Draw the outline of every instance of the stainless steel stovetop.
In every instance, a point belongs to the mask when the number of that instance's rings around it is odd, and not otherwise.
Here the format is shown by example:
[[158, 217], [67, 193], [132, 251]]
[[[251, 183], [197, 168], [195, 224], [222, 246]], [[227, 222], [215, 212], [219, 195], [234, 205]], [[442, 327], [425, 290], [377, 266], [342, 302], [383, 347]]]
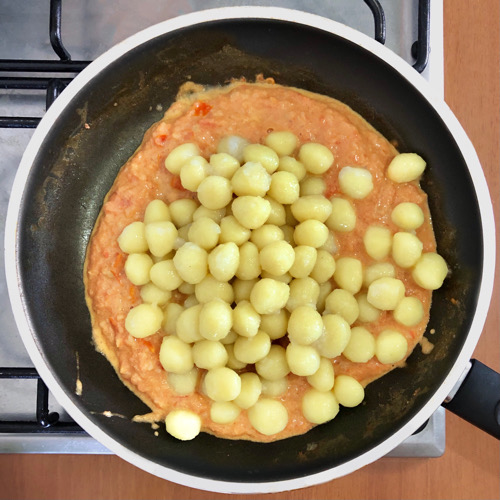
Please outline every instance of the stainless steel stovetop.
[[[298, 0], [260, 0], [229, 1], [207, 0], [173, 0], [168, 2], [123, 0], [108, 2], [104, 0], [50, 0], [53, 7], [60, 3], [62, 7], [61, 33], [64, 46], [74, 61], [91, 61], [116, 43], [150, 25], [183, 14], [207, 8], [244, 5], [286, 7], [311, 12], [345, 24], [370, 36], [374, 36], [377, 19], [367, 5], [372, 2], [360, 0], [317, 0], [305, 2]], [[15, 324], [8, 297], [5, 276], [3, 245], [0, 254], [0, 453], [78, 453], [101, 454], [110, 452], [84, 432], [45, 432], [42, 428], [30, 433], [22, 426], [18, 428], [9, 424], [2, 429], [2, 423], [36, 421], [37, 393], [40, 406], [39, 383], [33, 378], [2, 378], [3, 368], [33, 368], [32, 363], [23, 345]], [[27, 0], [20, 2], [0, 0], [0, 126], [4, 117], [42, 117], [45, 110], [46, 100], [45, 91], [28, 89], [5, 89], [3, 82], [16, 77], [26, 77], [26, 73], [7, 71], [6, 60], [57, 60], [49, 40], [49, 1]], [[379, 0], [385, 16], [386, 45], [410, 64], [416, 64], [412, 46], [419, 36], [419, 10], [428, 6], [429, 0]], [[12, 124], [6, 128], [0, 127], [0, 238], [4, 239], [5, 221], [10, 191], [21, 157], [33, 133], [33, 128], [12, 128]], [[394, 457], [436, 457], [442, 455], [445, 445], [445, 421], [444, 410], [439, 408], [423, 429], [412, 436], [389, 454]], [[422, 74], [430, 83], [437, 95], [442, 97], [444, 92], [443, 69], [443, 0], [431, 0], [429, 22], [429, 55]], [[47, 406], [51, 412], [59, 412], [62, 423], [72, 421], [50, 394]], [[420, 11], [420, 22], [424, 20]]]

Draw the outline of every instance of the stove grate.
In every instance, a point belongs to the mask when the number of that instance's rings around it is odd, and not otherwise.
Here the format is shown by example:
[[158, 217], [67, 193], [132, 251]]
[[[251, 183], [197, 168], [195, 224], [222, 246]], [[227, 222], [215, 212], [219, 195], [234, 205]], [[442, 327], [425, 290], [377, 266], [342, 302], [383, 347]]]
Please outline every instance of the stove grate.
[[0, 432], [7, 433], [72, 433], [76, 432], [81, 433], [85, 432], [75, 422], [61, 422], [58, 412], [50, 412], [49, 407], [49, 390], [34, 368], [0, 368], [0, 379], [37, 379], [36, 408], [36, 420], [31, 421], [5, 420], [0, 420]]

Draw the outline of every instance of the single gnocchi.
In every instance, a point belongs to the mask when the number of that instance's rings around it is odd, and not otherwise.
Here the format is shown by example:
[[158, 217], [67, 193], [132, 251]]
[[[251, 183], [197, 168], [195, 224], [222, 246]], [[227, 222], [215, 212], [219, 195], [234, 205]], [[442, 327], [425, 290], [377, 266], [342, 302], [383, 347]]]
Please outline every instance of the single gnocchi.
[[239, 335], [246, 337], [253, 337], [258, 333], [261, 321], [261, 317], [254, 308], [250, 302], [246, 300], [242, 300], [233, 308], [233, 330]]
[[423, 249], [423, 243], [416, 235], [406, 232], [399, 232], [393, 235], [392, 256], [396, 264], [402, 268], [409, 268], [415, 265], [421, 256]]
[[363, 266], [361, 260], [351, 257], [342, 257], [336, 261], [335, 270], [333, 276], [335, 281], [339, 287], [355, 295], [361, 288], [363, 281]]
[[245, 148], [250, 142], [246, 139], [237, 135], [228, 135], [221, 138], [217, 145], [217, 153], [224, 153], [230, 155], [235, 158], [241, 163], [244, 157], [243, 152]]
[[311, 142], [303, 144], [300, 148], [298, 158], [304, 165], [307, 171], [313, 174], [322, 174], [328, 170], [332, 166], [334, 159], [334, 154], [325, 146], [318, 143]]
[[326, 183], [324, 179], [320, 176], [310, 175], [306, 175], [300, 183], [300, 196], [319, 195], [323, 195], [326, 190]]
[[183, 281], [176, 269], [173, 260], [167, 259], [169, 260], [163, 260], [156, 263], [150, 268], [150, 279], [156, 286], [165, 291], [172, 291], [176, 289], [181, 285]]
[[342, 353], [349, 360], [356, 363], [367, 363], [375, 354], [375, 338], [367, 328], [360, 326], [358, 326], [351, 329], [349, 340]]
[[307, 380], [310, 385], [319, 391], [323, 392], [330, 391], [333, 387], [335, 379], [335, 375], [333, 365], [330, 359], [323, 357], [320, 360], [320, 364], [318, 370], [314, 374], [307, 377]]
[[147, 253], [134, 253], [128, 255], [124, 266], [125, 274], [131, 283], [138, 286], [147, 284], [150, 280], [150, 271], [153, 264], [152, 258]]
[[212, 219], [208, 217], [200, 217], [192, 222], [188, 230], [188, 237], [189, 241], [197, 245], [204, 250], [208, 251], [214, 248], [222, 237], [221, 236], [222, 230], [220, 225]]
[[179, 175], [182, 185], [185, 189], [195, 192], [198, 188], [200, 183], [207, 177], [208, 171], [207, 167], [208, 163], [206, 159], [201, 156], [193, 156], [184, 163], [180, 168]]
[[311, 344], [319, 338], [323, 333], [324, 326], [321, 315], [311, 307], [307, 306], [299, 306], [292, 311], [288, 323], [288, 336], [291, 342], [303, 345], [307, 345]]
[[306, 377], [312, 375], [317, 372], [320, 366], [320, 355], [314, 346], [289, 343], [286, 349], [286, 360], [290, 369], [293, 374]]
[[[213, 154], [210, 156], [208, 169], [210, 170], [212, 175], [215, 175], [231, 179], [238, 170], [240, 166], [240, 162], [234, 156], [224, 152]], [[191, 189], [191, 191], [195, 191], [195, 189]]]
[[273, 131], [266, 136], [265, 141], [266, 145], [274, 150], [280, 156], [284, 156], [291, 155], [296, 148], [298, 143], [298, 139], [296, 135], [292, 132], [288, 131]]
[[339, 182], [340, 190], [346, 195], [354, 199], [365, 199], [373, 190], [373, 181], [371, 172], [365, 168], [347, 166], [347, 167], [342, 168], [339, 174]]
[[295, 278], [304, 278], [308, 276], [312, 271], [316, 263], [318, 253], [316, 248], [310, 246], [304, 245], [298, 245], [293, 248], [294, 252], [294, 258], [293, 263], [289, 270], [291, 276]]
[[230, 305], [224, 301], [219, 299], [215, 299], [203, 304], [200, 312], [199, 327], [201, 336], [208, 340], [223, 340], [229, 333], [233, 324], [233, 312]]
[[293, 247], [288, 243], [282, 240], [270, 243], [262, 248], [259, 255], [261, 269], [269, 273], [274, 276], [281, 276], [288, 272], [294, 263], [295, 255]]
[[331, 212], [325, 222], [328, 228], [334, 231], [341, 232], [349, 232], [355, 229], [357, 218], [355, 209], [349, 200], [339, 197], [333, 197], [331, 200]]
[[261, 380], [257, 374], [250, 372], [245, 372], [240, 375], [241, 385], [240, 393], [234, 400], [234, 404], [241, 409], [247, 409], [256, 404], [259, 399], [262, 392], [262, 384]]
[[172, 410], [165, 419], [166, 431], [175, 438], [183, 441], [193, 440], [201, 431], [201, 418], [194, 412], [187, 410]]
[[302, 412], [307, 420], [315, 424], [321, 424], [332, 420], [339, 413], [339, 405], [336, 397], [332, 391], [320, 391], [314, 388], [313, 388], [306, 392], [302, 399]]
[[282, 403], [277, 400], [268, 398], [262, 398], [254, 405], [248, 409], [248, 415], [250, 422], [255, 429], [262, 434], [267, 435], [277, 434], [285, 428], [288, 422], [288, 413], [286, 408]]
[[387, 177], [393, 181], [399, 183], [410, 182], [419, 179], [426, 167], [426, 162], [417, 153], [402, 153], [397, 155], [396, 155], [387, 168]]
[[243, 158], [245, 162], [257, 162], [261, 164], [266, 170], [270, 174], [274, 173], [277, 169], [279, 164], [279, 159], [278, 155], [274, 150], [269, 147], [265, 145], [259, 144], [249, 144], [243, 148]]
[[272, 314], [277, 312], [285, 306], [290, 296], [290, 287], [286, 284], [271, 278], [265, 278], [256, 282], [252, 288], [250, 294], [250, 301], [255, 310], [260, 314]]
[[137, 221], [131, 223], [124, 228], [117, 240], [119, 246], [122, 251], [128, 254], [135, 253], [142, 253], [147, 252], [149, 248], [145, 232], [145, 222]]
[[194, 214], [198, 206], [197, 202], [194, 199], [184, 198], [173, 201], [169, 206], [170, 214], [172, 221], [178, 229], [186, 226], [192, 222]]
[[306, 245], [314, 248], [318, 248], [324, 245], [327, 240], [329, 232], [327, 227], [321, 222], [315, 219], [308, 219], [296, 226], [294, 232], [294, 240], [297, 245]]
[[193, 344], [192, 349], [193, 363], [199, 368], [210, 370], [217, 367], [225, 366], [228, 360], [228, 354], [223, 344], [217, 341], [213, 341], [204, 339]]
[[175, 175], [179, 174], [183, 165], [189, 160], [194, 157], [200, 155], [200, 151], [198, 145], [194, 143], [186, 143], [180, 145], [176, 147], [170, 152], [165, 160], [165, 166], [168, 171]]
[[144, 224], [148, 224], [152, 222], [165, 221], [171, 221], [169, 206], [161, 199], [155, 199], [148, 203], [147, 207], [146, 207], [143, 220]]
[[296, 176], [292, 173], [284, 171], [278, 171], [272, 174], [270, 186], [268, 191], [268, 195], [279, 203], [288, 205], [293, 203], [299, 199], [300, 189], [299, 182]]
[[223, 176], [209, 176], [202, 180], [197, 189], [198, 198], [201, 204], [208, 209], [213, 210], [221, 209], [227, 206], [232, 199], [233, 192], [231, 182]]
[[178, 373], [169, 372], [167, 377], [167, 381], [169, 385], [177, 394], [182, 395], [187, 395], [191, 394], [195, 392], [198, 380], [199, 374], [198, 368], [194, 367], [191, 370], [185, 373], [177, 374]]
[[418, 229], [423, 224], [425, 219], [423, 211], [418, 204], [410, 202], [403, 202], [395, 206], [391, 213], [391, 220], [399, 227], [407, 231]]
[[225, 366], [209, 369], [206, 373], [204, 381], [205, 389], [208, 397], [216, 402], [223, 402], [232, 401], [237, 398], [241, 391], [241, 377], [237, 372]]
[[386, 364], [394, 364], [404, 359], [407, 353], [408, 345], [407, 339], [399, 331], [388, 329], [383, 331], [376, 337], [375, 348], [375, 355], [380, 362]]
[[409, 296], [402, 299], [394, 310], [393, 314], [395, 319], [400, 323], [406, 326], [411, 327], [416, 325], [421, 322], [424, 317], [424, 308], [422, 302], [416, 297]]
[[226, 243], [222, 243], [217, 246], [208, 254], [207, 259], [208, 269], [214, 278], [222, 282], [226, 282], [232, 279], [235, 275], [239, 266], [240, 255], [238, 246], [233, 242], [228, 242]]
[[234, 356], [240, 361], [249, 364], [254, 364], [266, 357], [271, 349], [271, 341], [269, 335], [262, 331], [258, 331], [257, 334], [251, 337], [245, 337], [241, 336], [237, 338], [234, 344]]
[[153, 335], [161, 326], [163, 318], [163, 314], [161, 310], [158, 306], [151, 304], [144, 303], [138, 305], [130, 310], [126, 316], [125, 325], [126, 330], [134, 337], [139, 338], [147, 337]]
[[252, 242], [247, 241], [239, 247], [239, 263], [235, 273], [236, 277], [242, 280], [250, 280], [257, 279], [261, 273], [261, 266], [260, 261], [259, 248]]
[[370, 226], [366, 231], [363, 238], [363, 241], [367, 254], [375, 260], [380, 260], [387, 257], [391, 249], [392, 243], [392, 235], [389, 229], [381, 226]]
[[338, 356], [343, 352], [350, 340], [351, 336], [351, 329], [346, 320], [337, 314], [326, 314], [322, 317], [324, 328], [322, 335], [314, 342], [314, 346], [322, 356], [332, 359]]
[[448, 268], [445, 260], [438, 254], [434, 252], [428, 252], [422, 254], [415, 264], [412, 272], [412, 276], [417, 284], [423, 288], [429, 290], [435, 290], [441, 287], [448, 273]]
[[367, 299], [369, 303], [378, 309], [385, 311], [397, 309], [396, 308], [403, 298], [405, 294], [405, 287], [403, 282], [397, 278], [382, 277], [372, 282], [368, 288]]
[[194, 365], [191, 346], [175, 336], [168, 336], [163, 338], [159, 354], [159, 360], [165, 371], [178, 374], [183, 374], [188, 372], [193, 369]]
[[328, 199], [321, 195], [308, 195], [306, 196], [302, 196], [292, 203], [291, 208], [292, 213], [297, 221], [302, 222], [309, 219], [319, 220], [321, 222], [325, 222], [332, 212], [332, 204]]
[[144, 235], [146, 239], [148, 248], [151, 254], [156, 257], [163, 257], [173, 250], [176, 239], [177, 239], [178, 233], [177, 229], [173, 223], [169, 221], [154, 221], [145, 225], [144, 230]]
[[270, 349], [267, 355], [259, 360], [255, 364], [255, 368], [259, 376], [266, 380], [277, 381], [287, 376], [290, 370], [286, 357], [286, 352], [285, 348], [277, 344], [273, 344]]
[[289, 295], [286, 304], [287, 310], [291, 312], [296, 308], [303, 305], [307, 305], [313, 307], [317, 302], [320, 292], [320, 286], [316, 281], [309, 277], [299, 278], [291, 280], [289, 286]]
[[325, 308], [329, 313], [338, 314], [344, 318], [350, 326], [358, 319], [359, 313], [359, 307], [358, 302], [352, 293], [340, 288], [337, 288], [328, 295], [325, 300]]
[[268, 222], [260, 227], [252, 231], [251, 230], [250, 241], [253, 243], [261, 250], [266, 246], [272, 243], [280, 241], [286, 241], [284, 237], [284, 233], [283, 229]]
[[238, 417], [241, 411], [241, 410], [234, 402], [228, 401], [221, 401], [219, 402], [213, 402], [210, 408], [210, 419], [214, 422], [220, 424], [229, 424], [235, 421]]
[[186, 282], [192, 284], [196, 284], [202, 281], [207, 274], [209, 265], [209, 256], [205, 250], [194, 243], [186, 242], [178, 249], [173, 259], [173, 262], [176, 270], [180, 277]]
[[264, 225], [271, 213], [271, 203], [266, 199], [256, 196], [240, 196], [242, 197], [235, 198], [232, 204], [232, 208], [233, 214], [241, 225], [249, 229], [256, 229]]
[[354, 378], [347, 375], [340, 375], [336, 378], [333, 392], [336, 399], [340, 405], [347, 407], [354, 407], [360, 404], [364, 398], [364, 387]]
[[235, 172], [231, 179], [231, 183], [233, 191], [237, 196], [265, 196], [271, 185], [271, 181], [272, 177], [260, 162], [247, 162]]

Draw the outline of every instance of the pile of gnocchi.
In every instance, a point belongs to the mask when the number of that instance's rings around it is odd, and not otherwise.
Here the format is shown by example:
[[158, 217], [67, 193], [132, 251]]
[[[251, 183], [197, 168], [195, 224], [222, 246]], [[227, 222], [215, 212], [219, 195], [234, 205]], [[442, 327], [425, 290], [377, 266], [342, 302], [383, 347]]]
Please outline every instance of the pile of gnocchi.
[[[196, 194], [168, 204], [158, 199], [148, 204], [143, 220], [125, 226], [118, 239], [119, 248], [126, 253], [125, 274], [132, 284], [140, 287], [141, 304], [129, 310], [124, 326], [131, 336], [145, 339], [161, 330], [163, 337], [159, 357], [173, 391], [182, 396], [198, 391], [210, 399], [210, 420], [229, 425], [245, 410], [252, 427], [267, 437], [283, 431], [290, 417], [279, 397], [288, 390], [288, 374], [305, 377], [310, 386], [301, 399], [301, 413], [311, 424], [320, 424], [335, 418], [340, 406], [354, 407], [364, 400], [364, 386], [351, 375], [335, 375], [332, 360], [341, 355], [355, 363], [365, 363], [374, 357], [382, 364], [396, 364], [408, 355], [408, 343], [402, 332], [389, 328], [374, 336], [366, 327], [350, 325], [376, 321], [382, 311], [391, 311], [397, 322], [408, 327], [421, 322], [425, 310], [417, 297], [405, 296], [405, 286], [386, 257], [390, 254], [396, 265], [410, 270], [415, 283], [426, 290], [440, 288], [449, 270], [443, 258], [435, 252], [426, 253], [414, 230], [424, 223], [424, 213], [416, 203], [404, 202], [394, 207], [390, 216], [400, 230], [394, 234], [382, 226], [370, 226], [363, 235], [363, 246], [376, 263], [366, 268], [357, 257], [338, 255], [335, 233], [352, 231], [358, 222], [354, 201], [367, 198], [373, 189], [372, 173], [363, 167], [343, 167], [338, 174], [339, 192], [326, 198], [324, 175], [335, 163], [331, 150], [319, 143], [298, 144], [297, 136], [287, 131], [273, 131], [266, 136], [263, 144], [253, 144], [238, 135], [227, 136], [219, 141], [216, 153], [205, 159], [195, 143], [184, 143], [171, 151], [165, 161], [165, 169], [179, 178], [184, 189]], [[202, 430], [202, 418], [192, 411], [175, 407], [165, 418], [166, 431], [180, 440], [191, 440]], [[395, 183], [418, 181], [426, 162], [414, 153], [397, 154], [385, 173]]]

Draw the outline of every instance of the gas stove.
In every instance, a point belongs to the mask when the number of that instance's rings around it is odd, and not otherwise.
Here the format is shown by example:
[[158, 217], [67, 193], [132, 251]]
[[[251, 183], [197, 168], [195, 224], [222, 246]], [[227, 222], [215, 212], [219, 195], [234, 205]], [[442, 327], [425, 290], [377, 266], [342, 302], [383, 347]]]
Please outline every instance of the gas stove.
[[[45, 2], [26, 0], [22, 2], [2, 2], [0, 50], [0, 237], [4, 239], [5, 221], [10, 191], [18, 165], [35, 128], [46, 109], [78, 72], [107, 49], [138, 31], [160, 21], [202, 9], [242, 5], [286, 7], [317, 14], [347, 25], [383, 43], [411, 65], [427, 79], [437, 96], [444, 97], [443, 0], [381, 0], [317, 0], [313, 2], [294, 0], [258, 1], [178, 0], [170, 2], [119, 0], [113, 2], [66, 0], [52, 0]], [[10, 306], [6, 285], [3, 252], [0, 248], [0, 324], [3, 332], [0, 338], [0, 453], [41, 453], [102, 454], [112, 453], [91, 437], [74, 422], [57, 402], [38, 375], [20, 338]], [[445, 452], [445, 409], [439, 408], [424, 426], [388, 454], [393, 457], [439, 457]]]

